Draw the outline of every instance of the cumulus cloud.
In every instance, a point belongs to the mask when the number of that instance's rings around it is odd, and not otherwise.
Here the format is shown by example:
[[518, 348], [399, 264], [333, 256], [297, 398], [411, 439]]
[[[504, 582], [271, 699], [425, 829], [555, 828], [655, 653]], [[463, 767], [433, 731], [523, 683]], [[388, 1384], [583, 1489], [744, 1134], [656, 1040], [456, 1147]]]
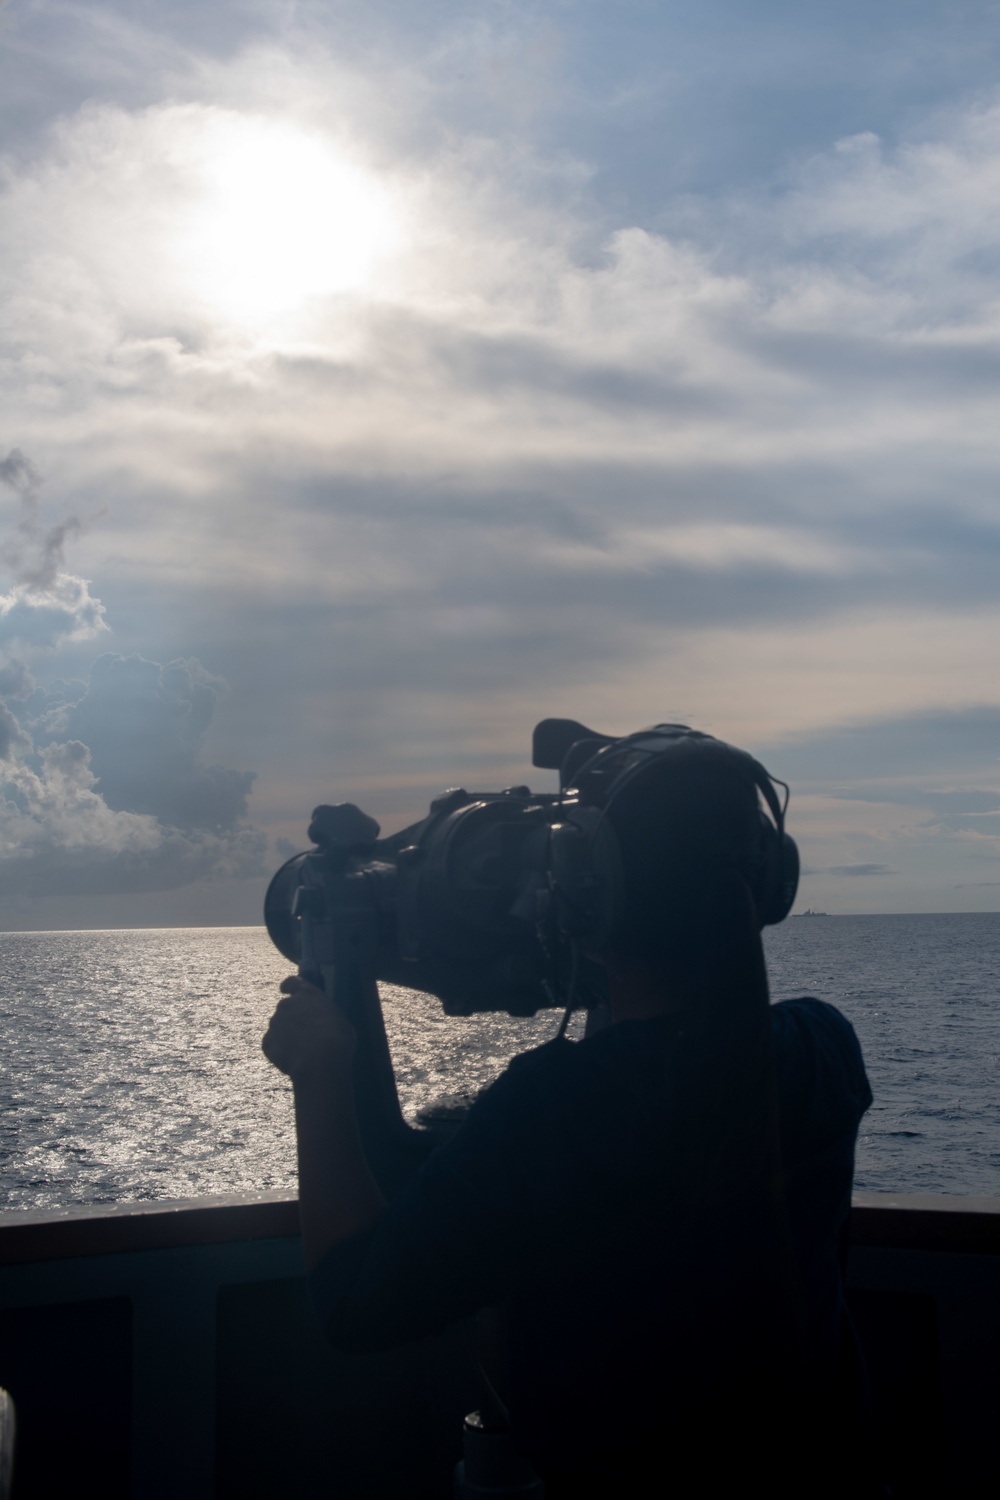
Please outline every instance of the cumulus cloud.
[[89, 582], [66, 571], [64, 554], [67, 538], [79, 533], [83, 524], [77, 516], [69, 516], [47, 526], [41, 519], [39, 501], [41, 477], [28, 457], [16, 447], [0, 463], [0, 482], [16, 493], [20, 501], [20, 512], [13, 536], [5, 543], [0, 556], [13, 576], [13, 585], [6, 594], [0, 594], [0, 652], [16, 644], [28, 647], [51, 647], [66, 641], [80, 641], [96, 636], [106, 629], [103, 603], [90, 594]]
[[0, 698], [18, 700], [28, 697], [35, 689], [35, 681], [26, 665], [23, 661], [13, 659], [0, 666]]
[[0, 648], [16, 645], [24, 647], [50, 647], [69, 641], [81, 641], [102, 633], [105, 628], [103, 604], [91, 596], [88, 581], [61, 573], [47, 586], [36, 584], [16, 584], [6, 595], [0, 596]]
[[8, 760], [17, 752], [27, 750], [30, 746], [30, 740], [24, 733], [7, 704], [0, 704], [0, 760]]
[[[105, 654], [94, 665], [88, 683], [61, 680], [40, 688], [24, 660], [11, 656], [0, 666], [0, 895], [94, 893], [164, 890], [204, 879], [236, 879], [260, 872], [266, 838], [245, 821], [252, 775], [205, 761], [205, 740], [225, 684], [192, 659], [161, 665], [141, 658]], [[88, 582], [67, 571], [64, 545], [82, 529], [75, 516], [45, 525], [38, 505], [39, 475], [30, 460], [16, 448], [0, 464], [0, 480], [17, 494], [21, 505], [13, 536], [0, 554], [14, 578], [12, 589], [0, 598], [0, 652], [13, 645], [36, 654], [105, 632], [104, 605], [90, 594]]]
[[77, 740], [45, 746], [32, 766], [23, 761], [5, 775], [0, 813], [3, 854], [0, 858], [0, 895], [107, 894], [170, 889], [203, 878], [239, 878], [258, 873], [265, 840], [249, 827], [223, 835], [172, 828], [150, 815], [112, 809], [98, 792], [87, 747]]
[[[141, 659], [106, 655], [95, 664], [89, 686], [58, 684], [50, 695], [40, 688], [17, 705], [17, 719], [6, 704], [0, 722], [0, 750], [9, 725], [8, 764], [0, 773], [0, 894], [120, 893], [171, 889], [199, 880], [241, 879], [261, 872], [268, 840], [245, 820], [252, 775], [204, 763], [203, 743], [222, 684], [192, 660], [161, 666]], [[79, 737], [88, 734], [96, 749]]]
[[183, 829], [232, 830], [246, 815], [253, 774], [204, 763], [203, 747], [217, 704], [226, 689], [223, 680], [207, 672], [197, 660], [175, 661], [164, 667], [135, 655], [126, 658], [107, 653], [94, 664], [86, 693], [76, 703], [61, 709], [45, 725], [48, 736], [57, 731], [87, 744], [98, 791], [111, 809], [154, 814], [162, 823]]

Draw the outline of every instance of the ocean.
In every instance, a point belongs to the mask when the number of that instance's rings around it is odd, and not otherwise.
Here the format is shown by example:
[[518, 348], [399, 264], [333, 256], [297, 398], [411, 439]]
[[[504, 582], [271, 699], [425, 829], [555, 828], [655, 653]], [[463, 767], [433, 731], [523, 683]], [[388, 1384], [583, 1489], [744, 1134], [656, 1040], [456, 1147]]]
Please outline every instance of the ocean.
[[[296, 1188], [290, 1087], [260, 1053], [260, 1041], [287, 966], [261, 928], [206, 928], [0, 934], [0, 1003], [7, 1045], [0, 1091], [0, 1208], [28, 1209]], [[855, 1182], [866, 1189], [1000, 1195], [1000, 914], [792, 918], [766, 935], [773, 997], [812, 994], [835, 1003], [852, 1021], [861, 1040], [876, 1101], [862, 1125]], [[549, 1011], [527, 1021], [500, 1016], [448, 1019], [434, 999], [386, 985], [382, 1003], [406, 1116], [447, 1094], [475, 1092], [497, 1074], [511, 1055], [553, 1036], [559, 1018]]]

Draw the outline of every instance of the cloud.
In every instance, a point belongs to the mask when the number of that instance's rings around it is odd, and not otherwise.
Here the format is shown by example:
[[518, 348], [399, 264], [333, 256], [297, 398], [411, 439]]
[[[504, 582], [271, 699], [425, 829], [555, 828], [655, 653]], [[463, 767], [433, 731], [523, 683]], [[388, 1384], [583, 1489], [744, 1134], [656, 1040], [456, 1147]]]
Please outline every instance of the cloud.
[[[354, 778], [395, 802], [461, 775], [499, 775], [523, 753], [532, 717], [560, 710], [623, 730], [657, 717], [683, 717], [775, 750], [774, 764], [842, 821], [842, 847], [816, 849], [822, 870], [905, 864], [901, 840], [971, 839], [993, 812], [927, 798], [989, 789], [999, 528], [995, 502], [1000, 332], [993, 275], [1000, 123], [993, 95], [893, 117], [885, 99], [932, 77], [900, 20], [880, 31], [883, 60], [903, 40], [906, 58], [887, 81], [841, 17], [821, 48], [806, 23], [714, 4], [686, 21], [605, 20], [588, 4], [555, 27], [533, 10], [459, 18], [447, 4], [379, 23], [340, 7], [336, 49], [315, 13], [246, 47], [229, 7], [195, 50], [184, 6], [145, 37], [121, 10], [103, 10], [108, 86], [93, 85], [93, 14], [71, 24], [92, 43], [46, 128], [8, 160], [0, 273], [8, 289], [0, 377], [16, 433], [72, 516], [109, 502], [101, 546], [73, 537], [113, 616], [123, 654], [143, 657], [46, 706], [35, 745], [80, 739], [106, 806], [195, 834], [241, 827], [249, 783], [229, 765], [256, 766], [255, 813], [280, 820]], [[258, 130], [266, 119], [322, 139], [389, 194], [403, 232], [361, 292], [311, 297], [281, 319], [222, 317], [176, 235], [199, 201], [198, 153], [225, 131]], [[82, 670], [72, 642], [101, 627], [90, 593], [54, 592], [60, 537], [37, 532], [0, 616], [13, 650], [45, 642], [68, 678]], [[205, 736], [198, 715], [215, 690], [195, 674], [177, 687], [148, 661], [199, 658], [226, 675], [233, 693]], [[11, 455], [10, 483], [35, 496], [36, 478]], [[754, 136], [754, 172], [729, 171]], [[914, 33], [937, 34], [923, 7]]]
[[[792, 738], [768, 751], [792, 778], [812, 788], [825, 787], [831, 796], [929, 807], [943, 814], [989, 812], [1000, 806], [1000, 793], [984, 789], [971, 778], [1000, 778], [1000, 706], [988, 704], [950, 709], [926, 709], [834, 725]], [[930, 777], [942, 778], [946, 784], [933, 786]]]
[[9, 760], [16, 752], [23, 752], [30, 748], [30, 739], [24, 733], [10, 709], [5, 703], [0, 703], [0, 761]]
[[[166, 890], [200, 880], [242, 879], [262, 872], [267, 845], [265, 835], [245, 822], [251, 775], [204, 763], [202, 747], [223, 684], [194, 661], [159, 664], [107, 655], [95, 663], [89, 687], [75, 700], [66, 683], [49, 695], [40, 689], [17, 705], [21, 724], [5, 705], [0, 731], [11, 725], [9, 763], [0, 776], [0, 894], [107, 893]], [[90, 736], [95, 749], [78, 737], [80, 730]]]
[[[253, 776], [206, 761], [205, 742], [225, 683], [192, 659], [161, 665], [140, 657], [105, 654], [94, 664], [88, 684], [64, 680], [39, 688], [24, 660], [10, 656], [0, 667], [0, 894], [108, 894], [173, 889], [196, 881], [238, 879], [260, 873], [267, 839], [245, 821]], [[14, 536], [1, 553], [15, 580], [7, 595], [0, 595], [0, 650], [13, 645], [38, 655], [105, 632], [104, 605], [90, 595], [88, 583], [65, 569], [65, 544], [83, 529], [74, 516], [48, 526], [41, 519], [38, 500], [40, 476], [24, 453], [14, 448], [0, 464], [0, 480], [16, 493], [21, 505]]]
[[[112, 809], [154, 814], [161, 822], [183, 829], [232, 830], [246, 814], [253, 774], [204, 763], [203, 748], [216, 706], [225, 691], [225, 683], [195, 660], [173, 662], [164, 667], [135, 655], [126, 658], [107, 653], [93, 665], [87, 691], [75, 704], [57, 711], [58, 732], [87, 744], [99, 794]], [[46, 734], [55, 732], [50, 719]]]
[[88, 581], [61, 573], [49, 587], [16, 585], [5, 595], [0, 596], [0, 650], [15, 645], [23, 647], [51, 647], [67, 641], [80, 641], [99, 635], [105, 628], [103, 603], [90, 595]]
[[39, 513], [39, 494], [42, 478], [29, 458], [20, 449], [14, 448], [0, 464], [0, 481], [16, 492], [22, 501], [22, 513], [17, 525], [17, 539], [9, 540], [3, 550], [4, 561], [13, 568], [15, 583], [30, 591], [49, 592], [55, 587], [63, 571], [65, 544], [69, 536], [79, 533], [83, 525], [77, 516], [69, 516], [49, 527], [43, 526]]
[[33, 677], [25, 664], [20, 660], [12, 659], [0, 667], [0, 698], [18, 700], [28, 697], [34, 690], [36, 685]]
[[259, 872], [265, 839], [249, 827], [222, 836], [200, 831], [184, 831], [164, 825], [150, 815], [112, 809], [98, 793], [87, 747], [78, 741], [46, 745], [33, 768], [22, 762], [9, 771], [3, 781], [0, 814], [3, 854], [0, 858], [0, 895], [101, 894], [170, 889], [204, 878], [235, 879]]
[[23, 496], [33, 496], [41, 482], [40, 476], [32, 463], [20, 449], [15, 448], [10, 451], [4, 459], [0, 461], [0, 480]]
[[18, 495], [21, 508], [14, 535], [5, 543], [0, 556], [13, 575], [13, 585], [6, 594], [0, 594], [0, 653], [14, 644], [29, 647], [51, 647], [64, 642], [90, 639], [106, 629], [103, 603], [91, 596], [88, 581], [66, 572], [64, 552], [67, 539], [81, 531], [82, 523], [77, 516], [68, 516], [46, 527], [40, 518], [38, 493], [42, 478], [22, 450], [15, 448], [0, 463], [0, 481]]
[[979, 838], [1000, 837], [1000, 791], [985, 791], [973, 787], [960, 790], [942, 790], [919, 785], [893, 784], [882, 787], [853, 787], [848, 791], [835, 791], [831, 794], [836, 798], [922, 809], [932, 814], [922, 826], [967, 833]]
[[843, 876], [878, 874], [884, 880], [851, 882], [850, 909], [925, 911], [990, 907], [991, 891], [978, 877], [984, 863], [1000, 862], [1000, 710], [989, 706], [880, 716], [797, 735], [763, 750], [765, 763], [791, 782], [790, 830], [802, 849], [810, 903], [843, 910]]

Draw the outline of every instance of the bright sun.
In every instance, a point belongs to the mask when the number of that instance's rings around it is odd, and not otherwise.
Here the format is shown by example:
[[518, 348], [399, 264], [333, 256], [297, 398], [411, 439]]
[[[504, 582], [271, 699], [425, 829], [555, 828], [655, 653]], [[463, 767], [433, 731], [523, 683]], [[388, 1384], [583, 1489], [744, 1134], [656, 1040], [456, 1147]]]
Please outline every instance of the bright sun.
[[180, 250], [202, 293], [219, 312], [250, 323], [295, 309], [308, 298], [364, 289], [377, 261], [395, 248], [399, 231], [389, 196], [374, 178], [343, 160], [322, 139], [282, 122], [231, 117], [212, 122], [201, 138], [199, 151], [200, 201]]

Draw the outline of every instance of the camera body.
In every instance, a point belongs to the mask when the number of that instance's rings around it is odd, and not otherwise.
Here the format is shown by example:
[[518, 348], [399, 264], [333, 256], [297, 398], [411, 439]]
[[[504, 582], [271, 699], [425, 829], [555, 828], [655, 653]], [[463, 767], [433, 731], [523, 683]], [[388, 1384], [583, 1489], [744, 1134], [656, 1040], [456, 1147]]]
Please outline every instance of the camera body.
[[426, 819], [384, 840], [376, 823], [350, 804], [315, 809], [309, 832], [316, 848], [289, 860], [273, 878], [264, 904], [267, 928], [278, 949], [304, 972], [318, 977], [344, 964], [360, 966], [368, 977], [434, 994], [452, 1016], [499, 1010], [526, 1017], [546, 1005], [595, 1005], [605, 996], [604, 971], [581, 952], [581, 939], [593, 948], [612, 943], [624, 900], [621, 865], [608, 810], [621, 790], [645, 778], [708, 765], [756, 785], [770, 816], [760, 809], [760, 847], [748, 875], [762, 925], [782, 920], [793, 903], [798, 877], [798, 852], [784, 830], [784, 811], [767, 771], [748, 754], [681, 725], [659, 725], [619, 739], [596, 734], [575, 721], [549, 719], [535, 727], [532, 763], [559, 771], [560, 792], [541, 795], [522, 785], [480, 794], [454, 788], [433, 800]]
[[317, 972], [339, 960], [347, 926], [366, 931], [353, 942], [366, 948], [373, 978], [436, 995], [449, 1015], [498, 1010], [525, 1017], [557, 1001], [552, 954], [545, 940], [546, 906], [551, 902], [546, 877], [547, 848], [559, 798], [514, 786], [501, 792], [473, 793], [455, 788], [434, 799], [426, 819], [385, 840], [351, 838], [357, 810], [348, 805], [316, 809], [310, 831], [318, 848], [290, 859], [273, 878], [265, 903], [265, 919], [272, 939], [285, 956], [307, 971]]

